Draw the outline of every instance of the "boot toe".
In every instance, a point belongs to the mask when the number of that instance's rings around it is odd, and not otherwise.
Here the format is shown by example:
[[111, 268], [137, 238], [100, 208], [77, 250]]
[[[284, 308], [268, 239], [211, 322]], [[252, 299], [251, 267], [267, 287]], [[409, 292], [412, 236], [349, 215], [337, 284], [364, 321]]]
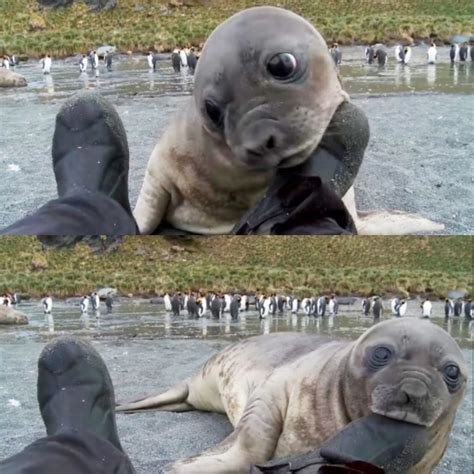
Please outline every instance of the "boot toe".
[[129, 201], [128, 192], [129, 150], [124, 126], [117, 112], [111, 103], [97, 92], [81, 92], [71, 97], [64, 103], [57, 116], [52, 149], [53, 165], [59, 197], [63, 197], [78, 194], [99, 192], [115, 200], [125, 209], [128, 214], [132, 215]]
[[46, 370], [52, 374], [57, 375], [65, 373], [78, 363], [82, 359], [87, 358], [88, 354], [84, 347], [78, 341], [78, 340], [71, 337], [61, 337], [51, 342], [43, 349], [38, 362], [39, 368]]

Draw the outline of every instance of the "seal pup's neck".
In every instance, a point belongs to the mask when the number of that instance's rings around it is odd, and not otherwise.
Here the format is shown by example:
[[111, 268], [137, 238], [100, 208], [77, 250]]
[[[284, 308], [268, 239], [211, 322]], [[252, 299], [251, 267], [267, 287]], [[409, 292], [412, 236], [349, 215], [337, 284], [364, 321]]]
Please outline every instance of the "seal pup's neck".
[[[285, 373], [287, 378], [286, 383], [290, 409], [286, 414], [284, 428], [273, 457], [283, 457], [298, 453], [309, 452], [339, 432], [346, 425], [357, 418], [365, 415], [365, 413], [359, 414], [356, 406], [353, 410], [349, 405], [349, 393], [353, 395], [345, 381], [350, 353], [352, 348], [350, 343], [343, 341], [332, 341], [317, 348], [287, 368]], [[307, 373], [307, 377], [292, 377], [291, 374], [300, 374]]]

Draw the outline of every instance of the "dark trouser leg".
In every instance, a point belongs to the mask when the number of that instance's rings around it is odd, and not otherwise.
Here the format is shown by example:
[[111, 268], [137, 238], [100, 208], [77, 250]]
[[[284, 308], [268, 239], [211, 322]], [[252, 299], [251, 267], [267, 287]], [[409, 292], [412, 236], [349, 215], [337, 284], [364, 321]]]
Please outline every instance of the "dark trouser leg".
[[8, 227], [0, 231], [0, 235], [135, 235], [139, 233], [133, 217], [115, 200], [99, 192], [94, 193], [86, 193], [65, 197], [50, 201], [33, 214], [24, 218]]
[[54, 473], [75, 474], [135, 474], [135, 470], [127, 456], [108, 441], [91, 432], [84, 431], [76, 432], [71, 430], [37, 440], [19, 453], [0, 462], [0, 473], [5, 474], [50, 474]]

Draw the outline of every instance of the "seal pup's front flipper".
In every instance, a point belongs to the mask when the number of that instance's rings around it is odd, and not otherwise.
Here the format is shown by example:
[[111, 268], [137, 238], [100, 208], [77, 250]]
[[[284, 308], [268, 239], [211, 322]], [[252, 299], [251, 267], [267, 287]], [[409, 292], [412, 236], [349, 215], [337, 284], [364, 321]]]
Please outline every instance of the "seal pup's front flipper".
[[187, 403], [186, 400], [189, 394], [189, 389], [187, 380], [176, 385], [167, 391], [161, 394], [140, 399], [130, 402], [116, 405], [116, 412], [128, 414], [144, 411], [168, 411], [179, 412], [196, 410], [193, 406]]
[[154, 175], [156, 171], [149, 167], [147, 169], [143, 185], [138, 198], [133, 214], [140, 232], [140, 234], [150, 234], [156, 229], [163, 219], [171, 199], [170, 195], [160, 183], [158, 178]]
[[264, 462], [273, 457], [283, 426], [283, 415], [278, 402], [265, 396], [265, 391], [259, 391], [248, 402], [244, 412], [234, 431], [219, 444], [198, 456], [181, 460], [164, 467], [165, 474], [197, 474], [201, 473], [212, 474], [248, 474], [251, 464]]
[[167, 134], [165, 133], [164, 138], [155, 146], [147, 166], [144, 179], [133, 214], [141, 234], [152, 234], [164, 218], [171, 200], [171, 195], [166, 185], [167, 181], [166, 174], [168, 168], [162, 164], [166, 161], [165, 157], [167, 154], [166, 148]]
[[358, 234], [363, 235], [404, 235], [422, 232], [440, 232], [444, 230], [445, 226], [422, 217], [415, 214], [409, 214], [397, 211], [361, 212], [356, 210], [355, 195], [354, 189], [352, 186], [343, 198], [344, 203], [354, 221]]

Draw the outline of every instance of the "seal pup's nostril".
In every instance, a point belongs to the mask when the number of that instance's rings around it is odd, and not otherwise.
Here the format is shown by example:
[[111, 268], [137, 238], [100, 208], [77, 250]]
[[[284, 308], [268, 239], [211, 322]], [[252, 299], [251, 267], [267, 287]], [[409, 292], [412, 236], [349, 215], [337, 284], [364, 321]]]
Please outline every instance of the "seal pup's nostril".
[[260, 157], [264, 155], [264, 151], [261, 150], [263, 149], [253, 148], [245, 148], [245, 151], [248, 156], [256, 156]]
[[401, 388], [401, 391], [406, 400], [405, 399], [404, 403], [410, 403], [410, 401], [415, 401], [421, 399], [426, 398], [428, 394], [428, 390], [426, 385], [421, 381], [416, 380], [412, 380], [404, 383]]
[[272, 150], [276, 145], [275, 137], [272, 134], [268, 139], [266, 145], [266, 146], [268, 150]]

